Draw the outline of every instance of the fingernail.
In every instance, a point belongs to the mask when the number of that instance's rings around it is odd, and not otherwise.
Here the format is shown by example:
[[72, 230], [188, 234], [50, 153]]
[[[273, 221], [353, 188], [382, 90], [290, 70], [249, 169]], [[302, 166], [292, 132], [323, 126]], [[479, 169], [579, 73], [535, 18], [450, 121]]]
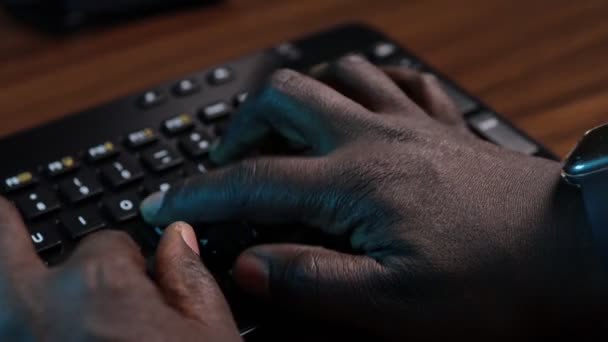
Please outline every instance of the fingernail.
[[147, 197], [141, 204], [140, 209], [141, 213], [145, 221], [152, 221], [160, 209], [162, 205], [164, 200], [165, 192], [157, 192]]
[[346, 56], [345, 55], [345, 59], [351, 62], [361, 62], [365, 61], [365, 57], [362, 55], [358, 53], [353, 53]]
[[176, 228], [179, 232], [183, 240], [194, 253], [200, 256], [200, 251], [198, 245], [197, 239], [195, 234], [191, 227], [182, 222], [178, 222], [173, 224], [177, 226]]
[[243, 290], [253, 295], [266, 297], [269, 296], [269, 266], [268, 257], [263, 256], [250, 251], [244, 253], [237, 261], [234, 270], [234, 276], [236, 281]]

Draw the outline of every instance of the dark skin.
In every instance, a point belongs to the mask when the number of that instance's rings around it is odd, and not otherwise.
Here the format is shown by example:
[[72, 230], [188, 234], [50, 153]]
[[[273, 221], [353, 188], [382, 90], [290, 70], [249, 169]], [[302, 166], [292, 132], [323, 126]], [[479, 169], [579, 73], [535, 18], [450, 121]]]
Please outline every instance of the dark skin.
[[[383, 339], [397, 341], [461, 336], [488, 337], [529, 335], [532, 326], [537, 334], [560, 334], [562, 322], [591, 317], [604, 307], [606, 279], [592, 252], [590, 232], [578, 194], [560, 181], [560, 164], [517, 154], [483, 142], [468, 131], [459, 111], [432, 76], [405, 69], [378, 69], [360, 58], [346, 57], [324, 72], [323, 83], [289, 70], [280, 70], [236, 115], [222, 144], [211, 154], [216, 164], [229, 165], [189, 181], [187, 185], [150, 197], [141, 208], [146, 221], [168, 227], [156, 255], [155, 280], [146, 276], [141, 255], [125, 234], [105, 232], [87, 238], [67, 263], [49, 271], [36, 256], [19, 215], [6, 201], [0, 201], [0, 298], [5, 316], [0, 313], [0, 341], [30, 337], [36, 340], [203, 341], [240, 341], [234, 322], [215, 282], [198, 259], [195, 235], [189, 225], [172, 221], [217, 222], [243, 219], [260, 224], [298, 225], [349, 239], [352, 253], [343, 253], [317, 246], [282, 244], [255, 246], [239, 256], [234, 268], [235, 279], [247, 292], [269, 301], [279, 314], [293, 312], [352, 327], [360, 327]], [[311, 154], [282, 157], [266, 157], [236, 162], [273, 132], [310, 147]]]
[[[579, 193], [560, 180], [560, 163], [508, 151], [479, 139], [468, 130], [460, 112], [433, 76], [401, 68], [379, 69], [355, 55], [340, 60], [319, 76], [323, 83], [290, 70], [277, 71], [263, 89], [237, 113], [222, 142], [210, 157], [224, 167], [147, 201], [143, 207], [144, 218], [154, 224], [165, 224], [177, 219], [198, 222], [246, 220], [263, 225], [302, 226], [347, 238], [353, 253], [343, 253], [317, 246], [282, 244], [257, 246], [245, 251], [235, 263], [234, 276], [244, 289], [286, 310], [365, 329], [389, 340], [399, 341], [409, 338], [433, 339], [450, 336], [498, 337], [561, 334], [583, 322], [606, 308], [606, 278], [591, 249], [591, 237]], [[309, 155], [260, 158], [238, 161], [273, 133], [310, 148]]]
[[195, 235], [190, 225], [178, 222], [167, 228], [157, 252], [154, 281], [147, 276], [143, 258], [134, 242], [124, 233], [107, 231], [90, 236], [81, 243], [70, 259], [60, 266], [50, 269], [46, 267], [34, 252], [30, 238], [17, 211], [5, 199], [0, 199], [0, 299], [2, 306], [0, 317], [0, 341], [222, 341], [236, 342], [241, 340], [228, 306], [213, 278], [199, 261]]

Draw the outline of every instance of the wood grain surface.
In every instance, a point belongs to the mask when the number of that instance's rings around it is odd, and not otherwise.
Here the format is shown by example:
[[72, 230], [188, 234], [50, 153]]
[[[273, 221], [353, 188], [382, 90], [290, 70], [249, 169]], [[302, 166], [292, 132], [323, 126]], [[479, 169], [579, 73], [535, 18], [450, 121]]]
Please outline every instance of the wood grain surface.
[[386, 32], [513, 120], [518, 125], [563, 156], [586, 129], [608, 121], [608, 1], [604, 0], [489, 0], [304, 0], [227, 0], [218, 5], [145, 18], [111, 27], [97, 28], [62, 36], [40, 33], [22, 25], [0, 11], [0, 135], [35, 125], [181, 75], [244, 53], [342, 22], [355, 20], [368, 23]]

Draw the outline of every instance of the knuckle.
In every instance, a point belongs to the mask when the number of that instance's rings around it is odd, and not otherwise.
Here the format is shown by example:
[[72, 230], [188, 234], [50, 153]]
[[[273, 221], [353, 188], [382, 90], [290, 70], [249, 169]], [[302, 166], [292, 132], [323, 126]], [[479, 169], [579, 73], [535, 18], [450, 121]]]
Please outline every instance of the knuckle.
[[123, 254], [116, 254], [105, 257], [89, 257], [80, 261], [76, 269], [82, 290], [87, 293], [96, 292], [103, 290], [109, 290], [113, 292], [119, 292], [131, 288], [133, 277], [137, 268], [136, 262], [130, 257]]
[[291, 258], [285, 266], [284, 272], [281, 273], [282, 283], [291, 284], [295, 284], [295, 286], [308, 288], [311, 284], [318, 281], [320, 276], [319, 269], [319, 256], [315, 253], [302, 251]]
[[420, 76], [421, 83], [425, 86], [429, 87], [432, 86], [437, 86], [438, 84], [438, 80], [436, 76], [430, 73], [421, 73]]
[[294, 80], [302, 76], [297, 72], [290, 69], [280, 69], [272, 73], [270, 77], [270, 85], [274, 88], [281, 89]]

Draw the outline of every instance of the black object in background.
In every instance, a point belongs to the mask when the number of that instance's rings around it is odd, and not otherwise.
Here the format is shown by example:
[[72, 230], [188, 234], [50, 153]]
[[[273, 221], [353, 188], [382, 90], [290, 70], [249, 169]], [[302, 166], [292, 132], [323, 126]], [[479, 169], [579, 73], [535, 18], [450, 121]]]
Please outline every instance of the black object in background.
[[214, 3], [221, 0], [0, 0], [2, 4], [13, 15], [26, 22], [47, 30], [56, 31], [65, 31], [87, 25], [114, 22], [138, 16], [156, 13], [167, 10], [171, 10], [186, 6], [191, 6]]

